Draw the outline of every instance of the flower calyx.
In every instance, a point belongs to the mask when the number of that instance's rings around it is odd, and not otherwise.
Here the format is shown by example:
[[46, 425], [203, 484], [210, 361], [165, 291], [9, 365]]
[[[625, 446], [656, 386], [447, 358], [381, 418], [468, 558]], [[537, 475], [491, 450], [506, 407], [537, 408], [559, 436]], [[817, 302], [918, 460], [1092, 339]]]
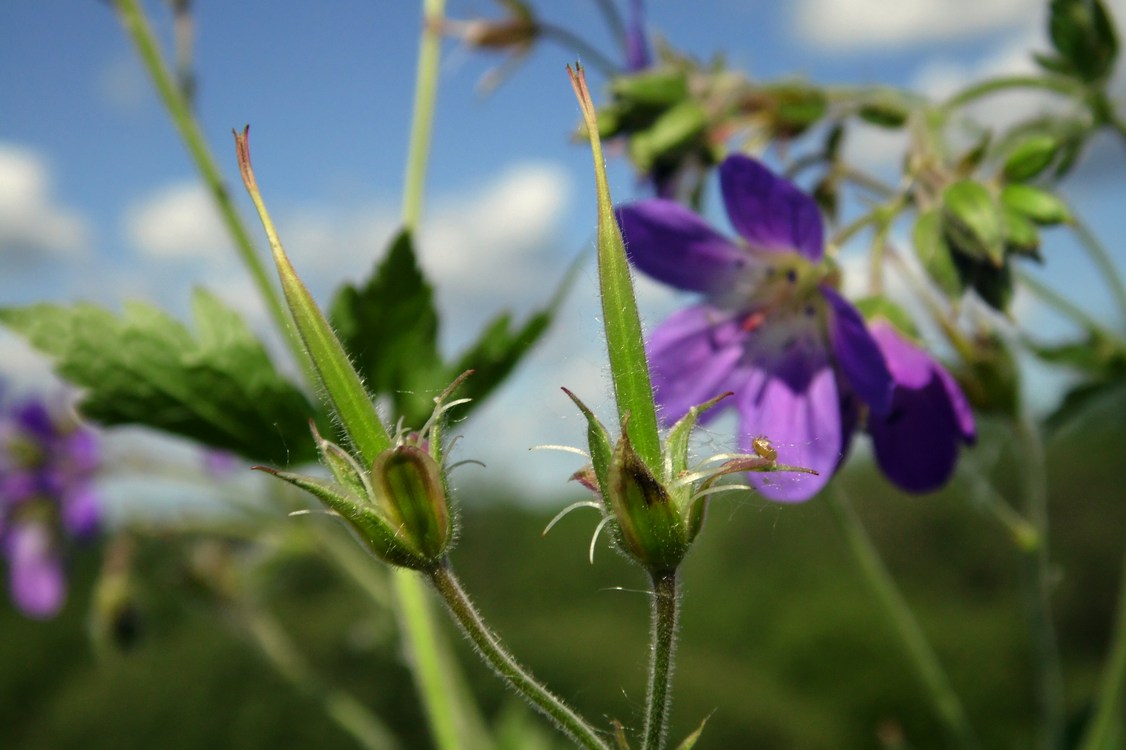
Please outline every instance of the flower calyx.
[[689, 439], [701, 414], [731, 394], [727, 393], [690, 409], [667, 433], [663, 446], [660, 467], [649, 467], [634, 449], [629, 436], [629, 419], [624, 419], [619, 439], [614, 443], [599, 420], [572, 392], [563, 389], [587, 419], [591, 465], [572, 476], [599, 498], [606, 523], [619, 550], [652, 573], [658, 574], [676, 570], [702, 528], [709, 496], [718, 492], [753, 488], [742, 484], [717, 484], [720, 477], [751, 471], [810, 471], [776, 463], [777, 454], [765, 438], [759, 439], [753, 454], [721, 454], [704, 461], [700, 468], [689, 468]]
[[455, 535], [454, 520], [447, 498], [448, 492], [438, 433], [440, 418], [445, 411], [465, 401], [460, 399], [445, 404], [445, 398], [465, 379], [463, 374], [435, 401], [436, 407], [431, 418], [420, 431], [399, 430], [391, 447], [378, 453], [369, 468], [365, 469], [356, 457], [340, 446], [322, 437], [313, 425], [312, 430], [322, 462], [333, 476], [331, 480], [261, 467], [256, 467], [311, 493], [321, 501], [329, 511], [345, 520], [361, 541], [376, 557], [394, 566], [424, 571], [441, 564], [452, 545]]

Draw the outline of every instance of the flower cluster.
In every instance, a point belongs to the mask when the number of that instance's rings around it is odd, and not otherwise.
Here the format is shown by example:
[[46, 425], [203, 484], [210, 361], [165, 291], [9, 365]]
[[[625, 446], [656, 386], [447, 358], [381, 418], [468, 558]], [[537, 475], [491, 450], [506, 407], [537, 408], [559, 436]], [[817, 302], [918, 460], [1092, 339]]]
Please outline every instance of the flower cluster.
[[736, 394], [732, 401], [741, 418], [740, 448], [752, 453], [757, 435], [769, 436], [782, 463], [814, 469], [817, 474], [749, 474], [749, 479], [763, 495], [778, 501], [804, 501], [820, 490], [839, 466], [858, 427], [866, 423], [873, 436], [880, 465], [893, 481], [911, 491], [932, 490], [950, 476], [960, 443], [973, 440], [973, 420], [958, 386], [934, 360], [890, 329], [870, 329], [860, 312], [835, 290], [837, 275], [824, 258], [824, 233], [820, 211], [811, 198], [755, 160], [735, 154], [721, 164], [719, 174], [726, 211], [742, 242], [728, 239], [680, 204], [660, 198], [620, 206], [617, 213], [631, 263], [650, 276], [675, 287], [704, 294], [704, 300], [675, 314], [652, 332], [647, 344], [656, 397], [666, 423], [676, 422], [692, 407], [728, 390]]
[[80, 426], [72, 419], [56, 416], [43, 401], [29, 400], [0, 408], [0, 548], [8, 562], [11, 594], [16, 606], [31, 618], [50, 618], [58, 612], [66, 598], [66, 580], [62, 562], [62, 549], [67, 538], [87, 538], [97, 531], [99, 523], [99, 500], [92, 481], [100, 463], [99, 447], [95, 433]]

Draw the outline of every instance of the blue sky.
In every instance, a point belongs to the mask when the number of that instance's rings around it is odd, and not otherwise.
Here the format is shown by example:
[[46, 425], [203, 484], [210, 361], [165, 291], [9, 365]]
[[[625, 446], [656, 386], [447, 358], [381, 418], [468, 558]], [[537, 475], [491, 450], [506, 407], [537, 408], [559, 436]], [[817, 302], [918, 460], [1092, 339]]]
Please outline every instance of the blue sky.
[[[263, 317], [199, 186], [190, 162], [108, 4], [99, 0], [53, 3], [36, 0], [4, 0], [0, 16], [0, 305], [86, 298], [117, 308], [127, 298], [149, 299], [184, 314], [193, 285], [212, 288], [259, 322]], [[329, 3], [281, 3], [264, 0], [197, 1], [195, 58], [201, 123], [230, 179], [237, 182], [229, 130], [249, 122], [258, 177], [295, 263], [323, 300], [341, 279], [365, 275], [396, 224], [407, 141], [420, 13], [415, 3], [396, 0], [339, 0]], [[458, 315], [443, 331], [446, 348], [457, 349], [480, 323], [504, 306], [524, 312], [542, 302], [567, 264], [590, 247], [594, 220], [590, 153], [568, 137], [579, 115], [563, 69], [575, 53], [545, 43], [491, 96], [481, 97], [475, 84], [500, 58], [476, 55], [451, 39], [444, 46], [422, 245], [422, 261], [435, 280], [443, 308]], [[723, 51], [731, 65], [764, 79], [798, 75], [823, 83], [888, 83], [942, 94], [980, 74], [1028, 70], [1030, 49], [1046, 49], [1042, 3], [1025, 0], [749, 0], [649, 1], [649, 26], [680, 49], [704, 58]], [[582, 442], [582, 425], [557, 386], [566, 385], [596, 404], [605, 379], [590, 264], [559, 324], [508, 394], [492, 402], [468, 429], [462, 455], [483, 458], [491, 469], [539, 487], [554, 486], [574, 468], [573, 457], [524, 456], [530, 444]], [[1066, 188], [1123, 267], [1126, 253], [1114, 240], [1123, 233], [1123, 148], [1102, 142]], [[1096, 277], [1075, 258], [1074, 248], [1047, 236], [1052, 281], [1104, 317], [1112, 308]], [[593, 0], [540, 4], [546, 18], [578, 32], [603, 50], [614, 50]], [[38, 381], [43, 367], [12, 337], [0, 333], [0, 375], [26, 385]], [[656, 324], [678, 299], [647, 283], [640, 288], [647, 319]], [[448, 0], [447, 15], [456, 18], [499, 14], [499, 5], [487, 0]], [[621, 160], [611, 163], [612, 189], [619, 200], [634, 195], [634, 179]], [[169, 50], [172, 24], [164, 2], [144, 3]], [[879, 163], [895, 144], [859, 139], [857, 155]], [[1037, 104], [1013, 99], [989, 114], [1009, 115]], [[1124, 19], [1125, 1], [1111, 4]]]

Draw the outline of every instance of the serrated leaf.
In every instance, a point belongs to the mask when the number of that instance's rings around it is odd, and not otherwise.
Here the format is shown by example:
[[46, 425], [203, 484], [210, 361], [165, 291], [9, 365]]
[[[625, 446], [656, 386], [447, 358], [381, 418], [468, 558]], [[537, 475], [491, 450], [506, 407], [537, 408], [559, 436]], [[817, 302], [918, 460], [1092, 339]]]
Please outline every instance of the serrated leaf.
[[378, 265], [369, 280], [361, 286], [344, 285], [338, 292], [331, 306], [330, 317], [333, 326], [369, 390], [391, 397], [397, 414], [412, 424], [421, 424], [434, 406], [429, 397], [449, 383], [437, 349], [438, 316], [433, 303], [433, 291], [417, 262], [412, 238], [408, 231], [403, 230], [393, 239], [386, 255]]
[[283, 465], [314, 460], [317, 453], [308, 436], [308, 424], [315, 411], [301, 391], [276, 371], [265, 350], [236, 313], [200, 289], [192, 300], [196, 335], [161, 310], [143, 303], [129, 303], [121, 317], [88, 303], [67, 307], [49, 304], [0, 309], [0, 322], [26, 338], [35, 348], [52, 358], [59, 375], [85, 390], [78, 408], [90, 419], [108, 425], [136, 424], [162, 430], [255, 460]]

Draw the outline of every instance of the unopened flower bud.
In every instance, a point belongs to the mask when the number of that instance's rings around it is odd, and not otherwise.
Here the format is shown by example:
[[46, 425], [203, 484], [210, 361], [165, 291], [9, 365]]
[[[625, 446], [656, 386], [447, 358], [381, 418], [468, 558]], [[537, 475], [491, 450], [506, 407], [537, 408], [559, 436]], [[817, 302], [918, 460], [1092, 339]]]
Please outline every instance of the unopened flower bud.
[[620, 537], [619, 541], [629, 555], [652, 571], [676, 569], [688, 549], [689, 541], [686, 527], [667, 490], [653, 474], [633, 449], [624, 430], [609, 467], [607, 502], [615, 517]]
[[448, 508], [444, 483], [438, 463], [421, 447], [408, 443], [386, 451], [378, 456], [373, 464], [371, 475], [375, 496], [392, 527], [396, 529], [396, 536], [422, 560], [434, 562], [440, 559], [448, 549], [452, 536], [452, 522]]

